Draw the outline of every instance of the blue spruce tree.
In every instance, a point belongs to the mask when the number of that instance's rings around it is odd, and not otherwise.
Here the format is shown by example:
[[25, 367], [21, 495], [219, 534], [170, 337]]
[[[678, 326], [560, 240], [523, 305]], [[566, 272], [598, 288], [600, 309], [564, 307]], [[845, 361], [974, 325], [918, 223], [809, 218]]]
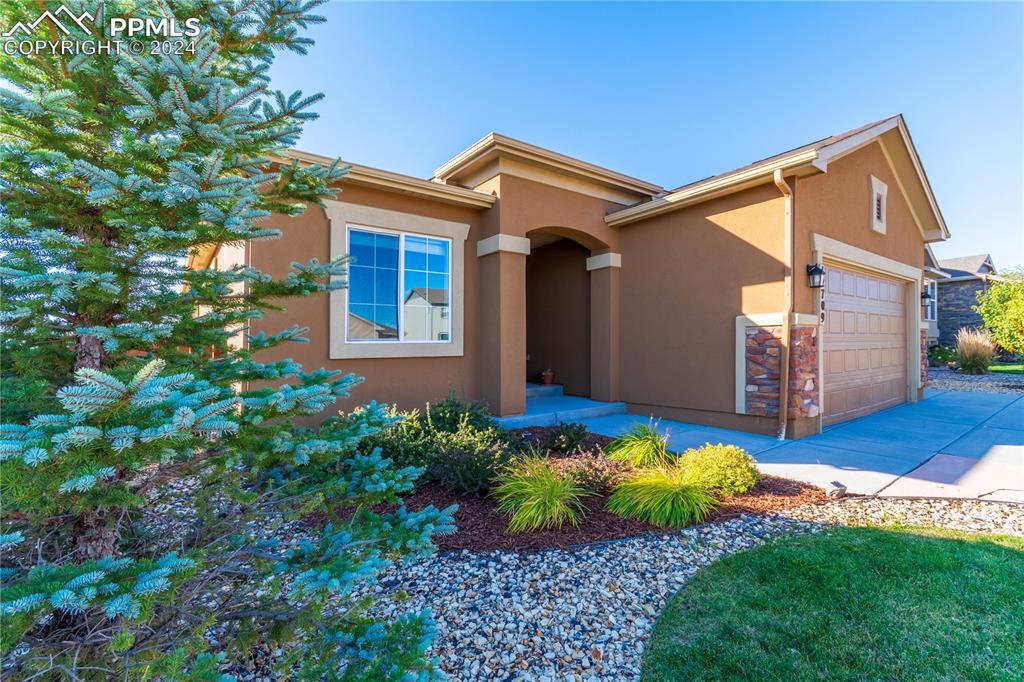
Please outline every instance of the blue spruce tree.
[[[439, 674], [425, 653], [432, 629], [428, 614], [410, 614], [385, 623], [371, 618], [352, 590], [399, 556], [431, 551], [431, 534], [451, 529], [452, 510], [407, 512], [399, 500], [421, 471], [393, 468], [379, 453], [359, 455], [354, 443], [389, 420], [375, 403], [311, 429], [295, 426], [294, 417], [318, 414], [356, 386], [359, 378], [321, 369], [307, 372], [292, 360], [260, 362], [258, 350], [304, 340], [302, 328], [232, 343], [250, 321], [289, 297], [317, 295], [344, 284], [345, 262], [301, 262], [281, 281], [246, 266], [223, 270], [185, 267], [191, 256], [249, 240], [277, 238], [273, 214], [294, 215], [332, 194], [344, 167], [302, 167], [281, 160], [321, 95], [284, 94], [271, 89], [267, 73], [278, 49], [304, 53], [311, 42], [299, 32], [323, 19], [312, 13], [321, 0], [111, 0], [62, 3], [78, 16], [87, 11], [86, 32], [67, 21], [73, 39], [110, 39], [111, 18], [201, 18], [202, 29], [179, 54], [123, 50], [116, 54], [56, 55], [45, 51], [2, 58], [0, 102], [2, 391], [4, 423], [0, 427], [0, 557], [3, 677], [14, 679], [215, 679], [260, 640], [281, 646], [280, 673], [307, 679], [382, 680], [429, 679]], [[155, 490], [185, 488], [191, 519], [176, 533], [159, 530], [166, 514], [150, 502]], [[294, 544], [257, 532], [309, 512], [328, 520]], [[41, 3], [3, 3], [0, 26], [32, 21], [45, 6]]]

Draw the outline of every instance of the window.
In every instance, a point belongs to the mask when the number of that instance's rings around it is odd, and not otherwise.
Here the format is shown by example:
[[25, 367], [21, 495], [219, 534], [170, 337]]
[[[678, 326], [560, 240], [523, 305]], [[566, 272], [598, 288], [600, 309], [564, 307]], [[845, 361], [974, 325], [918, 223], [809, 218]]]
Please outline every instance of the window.
[[371, 341], [448, 343], [450, 336], [449, 310], [451, 291], [451, 241], [447, 239], [349, 226], [348, 231], [349, 253], [353, 260], [349, 270], [348, 307], [346, 318], [346, 337], [349, 342]]
[[933, 280], [926, 283], [926, 291], [932, 297], [926, 303], [924, 307], [924, 319], [927, 321], [937, 321], [937, 282]]
[[886, 234], [886, 207], [887, 185], [879, 179], [872, 176], [871, 179], [872, 195], [871, 212], [871, 221], [872, 229], [877, 232], [882, 234]]

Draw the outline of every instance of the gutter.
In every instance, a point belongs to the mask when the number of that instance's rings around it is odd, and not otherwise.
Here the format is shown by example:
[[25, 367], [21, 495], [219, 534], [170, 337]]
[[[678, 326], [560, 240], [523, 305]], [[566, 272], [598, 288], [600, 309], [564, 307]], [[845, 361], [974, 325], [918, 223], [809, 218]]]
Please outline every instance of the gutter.
[[775, 160], [754, 165], [750, 167], [717, 176], [682, 187], [663, 196], [616, 211], [605, 216], [605, 223], [611, 226], [620, 226], [714, 198], [766, 183], [773, 176], [773, 172], [794, 170], [815, 169], [813, 162], [818, 159], [818, 150], [810, 149]]
[[792, 189], [783, 177], [782, 169], [774, 169], [772, 180], [784, 197], [784, 291], [782, 333], [780, 341], [780, 379], [777, 439], [785, 441], [788, 413], [789, 381], [789, 352], [791, 341], [791, 320], [793, 309], [793, 275], [794, 247], [793, 194]]

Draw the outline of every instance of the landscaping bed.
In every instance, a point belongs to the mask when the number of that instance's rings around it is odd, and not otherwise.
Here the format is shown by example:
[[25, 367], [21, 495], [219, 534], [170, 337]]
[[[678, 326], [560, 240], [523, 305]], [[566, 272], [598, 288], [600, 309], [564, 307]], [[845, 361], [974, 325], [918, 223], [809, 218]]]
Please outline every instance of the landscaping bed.
[[[640, 424], [616, 439], [588, 432], [579, 422], [507, 431], [498, 427], [484, 406], [451, 398], [418, 411], [395, 413], [383, 429], [363, 439], [358, 447], [363, 454], [378, 449], [397, 466], [418, 466], [425, 470], [415, 489], [401, 495], [410, 513], [431, 507], [444, 509], [456, 506], [454, 533], [433, 537], [439, 550], [506, 551], [518, 552], [571, 547], [648, 534], [749, 514], [763, 514], [824, 501], [825, 492], [815, 486], [781, 478], [760, 476], [753, 460], [739, 447], [717, 443], [675, 454], [667, 449], [667, 437], [652, 424]], [[373, 511], [391, 511], [383, 506]]]
[[938, 390], [991, 392], [1024, 394], [1024, 374], [1020, 374], [996, 371], [986, 374], [973, 375], [953, 370], [946, 367], [931, 367], [929, 371], [929, 375], [927, 387]]
[[[497, 507], [493, 499], [482, 495], [465, 495], [449, 490], [438, 484], [429, 484], [404, 498], [406, 506], [412, 512], [431, 505], [442, 509], [452, 504], [460, 505], [455, 517], [457, 529], [456, 534], [434, 537], [439, 550], [467, 550], [475, 552], [498, 550], [521, 552], [552, 548], [569, 548], [573, 546], [652, 533], [664, 533], [665, 529], [634, 519], [623, 518], [606, 510], [607, 494], [584, 498], [585, 511], [578, 527], [566, 526], [560, 528], [514, 533], [507, 531], [508, 519]], [[724, 505], [711, 514], [707, 521], [717, 521], [735, 517], [741, 514], [760, 514], [789, 509], [826, 500], [825, 492], [813, 485], [766, 475], [752, 491], [724, 499]]]
[[[664, 605], [702, 569], [722, 558], [787, 536], [822, 533], [833, 525], [932, 526], [964, 531], [1010, 534], [1024, 538], [1024, 506], [968, 500], [921, 500], [878, 498], [846, 498], [763, 515], [744, 515], [673, 531], [662, 531], [605, 543], [541, 552], [446, 552], [430, 557], [406, 561], [386, 570], [372, 592], [380, 598], [374, 612], [385, 616], [407, 609], [431, 608], [438, 629], [431, 651], [452, 681], [541, 679], [622, 681], [638, 679], [647, 642]], [[745, 670], [740, 674], [711, 677], [715, 679], [745, 679], [759, 671]], [[842, 606], [842, 596], [833, 606]]]

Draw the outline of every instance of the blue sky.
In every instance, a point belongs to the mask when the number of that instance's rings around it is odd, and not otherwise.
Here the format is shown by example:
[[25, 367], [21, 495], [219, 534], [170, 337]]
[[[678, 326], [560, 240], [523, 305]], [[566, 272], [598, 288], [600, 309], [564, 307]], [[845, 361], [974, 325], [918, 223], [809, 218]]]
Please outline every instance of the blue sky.
[[435, 167], [492, 130], [670, 187], [677, 186], [899, 112], [904, 114], [953, 238], [934, 247], [939, 258], [990, 251], [999, 268], [1024, 264], [1024, 14], [1021, 3], [993, 4], [847, 4], [389, 3], [332, 3], [322, 8], [329, 21], [310, 30], [317, 43], [308, 56], [281, 55], [273, 70], [275, 88], [326, 93], [319, 119], [307, 126], [299, 148], [426, 178]]

